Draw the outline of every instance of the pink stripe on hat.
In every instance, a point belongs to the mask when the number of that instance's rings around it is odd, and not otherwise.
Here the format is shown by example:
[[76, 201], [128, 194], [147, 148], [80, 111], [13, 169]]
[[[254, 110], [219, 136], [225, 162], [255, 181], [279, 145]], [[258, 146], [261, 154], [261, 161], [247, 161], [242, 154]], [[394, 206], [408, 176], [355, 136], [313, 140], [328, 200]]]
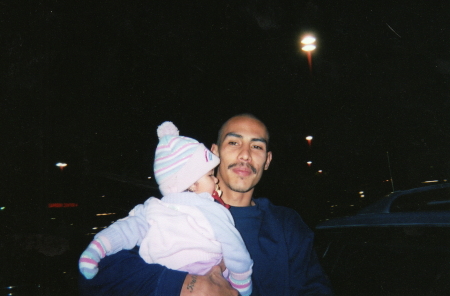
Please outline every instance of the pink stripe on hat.
[[187, 156], [177, 161], [166, 167], [164, 167], [156, 171], [155, 170], [155, 174], [160, 174], [161, 172], [169, 170], [180, 163], [190, 158], [192, 156], [190, 155]]

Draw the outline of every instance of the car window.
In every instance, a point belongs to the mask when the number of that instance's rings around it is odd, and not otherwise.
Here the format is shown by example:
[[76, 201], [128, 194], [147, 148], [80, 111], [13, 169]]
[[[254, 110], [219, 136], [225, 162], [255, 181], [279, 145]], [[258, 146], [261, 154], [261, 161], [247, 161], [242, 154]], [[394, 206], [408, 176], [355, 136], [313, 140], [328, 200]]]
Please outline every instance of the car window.
[[442, 188], [440, 189], [432, 190], [414, 193], [400, 196], [392, 203], [391, 207], [390, 212], [404, 212], [427, 211], [450, 211], [450, 188]]

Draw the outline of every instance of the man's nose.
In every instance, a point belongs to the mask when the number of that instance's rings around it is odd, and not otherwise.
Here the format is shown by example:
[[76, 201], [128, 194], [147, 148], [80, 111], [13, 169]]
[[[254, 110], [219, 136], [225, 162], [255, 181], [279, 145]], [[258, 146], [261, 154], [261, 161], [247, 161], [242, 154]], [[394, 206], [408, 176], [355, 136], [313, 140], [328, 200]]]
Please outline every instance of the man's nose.
[[242, 150], [241, 150], [239, 155], [239, 159], [243, 161], [249, 161], [251, 160], [251, 156], [250, 152], [248, 148], [242, 148]]

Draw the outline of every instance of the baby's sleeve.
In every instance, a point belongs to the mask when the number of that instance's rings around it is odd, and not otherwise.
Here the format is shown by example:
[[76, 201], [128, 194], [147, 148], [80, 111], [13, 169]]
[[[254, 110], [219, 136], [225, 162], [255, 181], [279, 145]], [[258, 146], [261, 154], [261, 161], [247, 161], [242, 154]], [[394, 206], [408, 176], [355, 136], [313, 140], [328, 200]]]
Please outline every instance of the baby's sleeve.
[[234, 225], [234, 221], [229, 211], [224, 207], [218, 204], [213, 203], [210, 209], [203, 211], [204, 215], [209, 221], [213, 229], [217, 241], [221, 243], [223, 258], [225, 264], [229, 272], [229, 276], [228, 280], [233, 287], [239, 291], [240, 295], [247, 296], [251, 294], [252, 290], [252, 283], [251, 278], [253, 262], [242, 238], [239, 232]]
[[122, 250], [129, 250], [133, 248], [137, 245], [140, 245], [150, 226], [146, 219], [146, 211], [148, 204], [148, 199], [144, 204], [140, 204], [131, 210], [128, 216], [115, 222], [107, 228], [96, 234], [94, 238], [99, 239], [104, 243], [105, 247], [106, 255], [114, 254]]

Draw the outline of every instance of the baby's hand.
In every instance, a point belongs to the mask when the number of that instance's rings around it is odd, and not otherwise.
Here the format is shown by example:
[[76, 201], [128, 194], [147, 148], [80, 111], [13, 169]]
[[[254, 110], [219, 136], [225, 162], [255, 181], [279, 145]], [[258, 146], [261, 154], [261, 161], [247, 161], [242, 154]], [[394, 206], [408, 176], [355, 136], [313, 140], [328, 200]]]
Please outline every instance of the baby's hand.
[[96, 239], [91, 242], [87, 248], [82, 254], [79, 260], [79, 267], [80, 271], [86, 279], [91, 279], [97, 274], [98, 270], [98, 264], [101, 259], [105, 257], [105, 249], [103, 245], [99, 239]]

